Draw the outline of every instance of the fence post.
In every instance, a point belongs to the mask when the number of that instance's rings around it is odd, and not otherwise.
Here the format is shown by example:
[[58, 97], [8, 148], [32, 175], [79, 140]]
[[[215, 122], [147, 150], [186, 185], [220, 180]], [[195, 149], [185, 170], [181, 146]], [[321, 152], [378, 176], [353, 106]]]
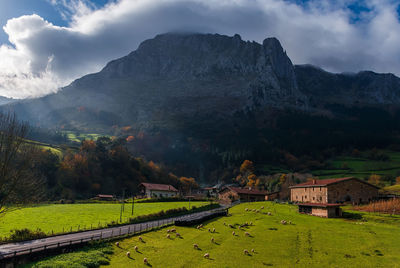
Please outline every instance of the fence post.
[[101, 230], [100, 239], [101, 241], [102, 238], [102, 232]]

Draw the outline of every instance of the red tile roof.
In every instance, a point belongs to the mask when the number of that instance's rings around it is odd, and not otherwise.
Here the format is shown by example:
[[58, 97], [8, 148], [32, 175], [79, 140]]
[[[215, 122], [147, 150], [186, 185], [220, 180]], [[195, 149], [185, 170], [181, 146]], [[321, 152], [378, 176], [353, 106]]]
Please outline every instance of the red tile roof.
[[342, 205], [343, 204], [329, 203], [299, 203], [296, 205], [300, 206], [304, 206], [321, 207], [338, 207]]
[[269, 193], [265, 191], [261, 191], [254, 189], [248, 188], [244, 188], [228, 186], [227, 188], [239, 194], [259, 195], [266, 195]]
[[115, 196], [111, 195], [103, 194], [98, 194], [97, 197], [102, 198], [112, 198]]
[[146, 183], [142, 183], [139, 185], [143, 185], [146, 189], [152, 190], [165, 191], [169, 191], [178, 192], [178, 190], [174, 187], [171, 185], [162, 184]]
[[312, 187], [327, 186], [333, 184], [348, 180], [353, 180], [351, 179], [357, 180], [363, 183], [367, 184], [376, 188], [380, 188], [376, 186], [364, 181], [357, 178], [351, 177], [346, 177], [344, 178], [337, 178], [318, 180], [312, 180], [299, 184], [290, 187], [288, 188], [293, 188]]

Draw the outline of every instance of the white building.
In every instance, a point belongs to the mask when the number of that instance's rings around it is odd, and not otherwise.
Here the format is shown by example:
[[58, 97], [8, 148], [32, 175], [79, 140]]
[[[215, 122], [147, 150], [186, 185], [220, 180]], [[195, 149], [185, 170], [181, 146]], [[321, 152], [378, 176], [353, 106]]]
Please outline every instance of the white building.
[[139, 190], [142, 195], [148, 198], [163, 198], [174, 197], [178, 195], [178, 190], [174, 187], [171, 185], [162, 184], [146, 183], [141, 183], [139, 186]]

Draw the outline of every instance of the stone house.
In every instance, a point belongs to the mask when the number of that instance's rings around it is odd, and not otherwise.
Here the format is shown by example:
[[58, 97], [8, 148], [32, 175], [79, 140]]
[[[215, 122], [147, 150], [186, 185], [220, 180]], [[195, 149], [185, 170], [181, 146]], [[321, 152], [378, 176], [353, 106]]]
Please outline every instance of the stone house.
[[245, 202], [264, 201], [267, 194], [267, 192], [254, 189], [250, 188], [252, 187], [247, 188], [243, 188], [230, 186], [226, 186], [228, 187], [224, 187], [219, 193], [218, 196], [219, 200], [223, 203], [231, 203], [237, 201]]
[[146, 183], [141, 183], [138, 187], [141, 195], [147, 198], [165, 198], [174, 197], [178, 195], [178, 190], [174, 187], [171, 185], [162, 184]]
[[347, 178], [342, 178], [319, 180], [311, 180], [307, 182], [296, 185], [290, 187], [291, 193], [291, 201], [298, 203], [300, 213], [304, 213], [324, 217], [339, 217], [343, 214], [340, 208], [340, 204], [347, 203], [359, 204], [363, 203], [367, 203], [378, 198], [380, 193], [378, 193], [379, 187], [375, 186], [357, 178], [349, 177]]
[[378, 193], [379, 187], [375, 186], [357, 178], [350, 177], [346, 178], [342, 178], [318, 180], [313, 180], [290, 187], [291, 191], [291, 202], [312, 203], [323, 203], [327, 204], [332, 203], [352, 203], [356, 204], [367, 203], [378, 198], [379, 194]]

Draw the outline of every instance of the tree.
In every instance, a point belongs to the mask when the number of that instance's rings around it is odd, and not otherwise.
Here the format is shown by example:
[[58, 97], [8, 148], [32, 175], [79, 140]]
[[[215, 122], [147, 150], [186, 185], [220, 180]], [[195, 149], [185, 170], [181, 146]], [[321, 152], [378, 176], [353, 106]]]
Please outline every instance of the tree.
[[369, 177], [368, 182], [369, 183], [375, 185], [375, 186], [379, 186], [379, 187], [383, 186], [383, 182], [381, 180], [381, 176], [376, 174], [373, 174]]
[[194, 178], [181, 177], [179, 180], [181, 185], [182, 191], [185, 193], [189, 193], [190, 191], [191, 190], [199, 188], [199, 186], [195, 180]]
[[27, 124], [21, 123], [17, 120], [16, 116], [12, 114], [0, 114], [0, 215], [4, 215], [8, 210], [15, 209], [24, 204], [36, 201], [42, 197], [43, 182], [40, 175], [35, 170], [35, 165], [38, 155], [38, 148], [27, 143], [25, 139], [29, 129]]

